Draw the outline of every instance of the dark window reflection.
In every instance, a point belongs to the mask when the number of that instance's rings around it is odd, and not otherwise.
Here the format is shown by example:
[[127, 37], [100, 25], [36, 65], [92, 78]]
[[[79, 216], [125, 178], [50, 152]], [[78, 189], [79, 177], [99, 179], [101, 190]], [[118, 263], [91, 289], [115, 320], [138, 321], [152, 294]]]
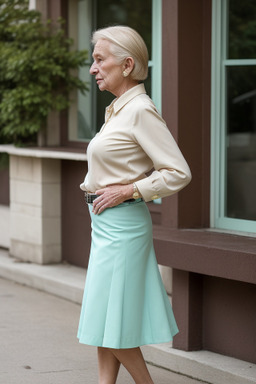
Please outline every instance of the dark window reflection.
[[228, 217], [251, 220], [256, 220], [256, 67], [252, 66], [235, 67], [227, 67], [227, 187], [226, 191], [227, 211], [226, 213]]
[[151, 22], [152, 8], [152, 0], [145, 0], [141, 1], [135, 0], [97, 0], [96, 18], [97, 22], [97, 28], [107, 27], [113, 25], [126, 25], [133, 28], [141, 34], [146, 43], [147, 47], [149, 51], [149, 56], [151, 60], [151, 34], [152, 26]]
[[229, 30], [228, 59], [247, 59], [256, 58], [256, 0], [229, 0]]
[[[152, 49], [151, 45], [152, 37], [152, 0], [145, 0], [141, 1], [133, 0], [97, 0], [94, 4], [96, 5], [95, 14], [96, 25], [95, 26], [96, 29], [114, 25], [126, 25], [131, 27], [138, 31], [145, 41], [149, 52], [149, 56], [151, 59], [151, 53]], [[96, 93], [97, 113], [96, 125], [98, 131], [104, 122], [105, 107], [110, 104], [114, 97], [108, 92], [102, 92], [97, 89]], [[151, 79], [149, 75], [148, 80], [144, 83], [150, 96], [151, 93]]]

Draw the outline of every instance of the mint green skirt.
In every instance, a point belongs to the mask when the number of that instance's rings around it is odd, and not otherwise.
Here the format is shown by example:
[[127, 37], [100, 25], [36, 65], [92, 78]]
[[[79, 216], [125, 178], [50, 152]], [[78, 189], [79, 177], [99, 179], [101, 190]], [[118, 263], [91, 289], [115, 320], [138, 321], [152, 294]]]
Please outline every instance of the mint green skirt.
[[123, 203], [116, 207], [107, 209], [99, 215], [93, 215], [91, 204], [89, 208], [92, 222], [92, 236], [90, 256], [78, 330], [78, 337], [80, 342], [85, 344], [118, 349], [138, 347], [142, 345], [169, 342], [178, 331], [173, 312], [160, 275], [153, 246], [151, 217], [145, 202], [138, 200], [131, 203]]

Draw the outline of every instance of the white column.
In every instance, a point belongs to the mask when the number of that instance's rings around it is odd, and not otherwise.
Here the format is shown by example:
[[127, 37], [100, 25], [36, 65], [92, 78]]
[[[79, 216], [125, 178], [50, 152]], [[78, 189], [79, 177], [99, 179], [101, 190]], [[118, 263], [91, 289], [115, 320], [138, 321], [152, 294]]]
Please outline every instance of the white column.
[[10, 207], [6, 205], [0, 205], [0, 247], [9, 248], [10, 246]]
[[61, 258], [61, 177], [60, 160], [56, 159], [29, 157], [10, 155], [10, 201], [11, 222], [10, 243], [10, 254], [24, 261], [28, 261], [41, 264], [54, 263], [60, 262]]
[[29, 0], [29, 10], [37, 9], [36, 8], [36, 0]]

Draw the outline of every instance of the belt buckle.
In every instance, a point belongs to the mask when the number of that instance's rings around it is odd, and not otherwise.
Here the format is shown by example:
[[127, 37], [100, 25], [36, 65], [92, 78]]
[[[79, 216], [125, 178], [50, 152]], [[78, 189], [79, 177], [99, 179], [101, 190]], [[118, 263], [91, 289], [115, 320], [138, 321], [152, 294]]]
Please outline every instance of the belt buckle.
[[85, 192], [84, 196], [86, 204], [90, 204], [91, 202], [91, 198], [89, 197], [91, 197], [89, 193], [87, 192]]
[[88, 204], [92, 204], [95, 199], [96, 197], [97, 199], [97, 195], [93, 194], [94, 193], [85, 192], [84, 198], [85, 196], [85, 202]]

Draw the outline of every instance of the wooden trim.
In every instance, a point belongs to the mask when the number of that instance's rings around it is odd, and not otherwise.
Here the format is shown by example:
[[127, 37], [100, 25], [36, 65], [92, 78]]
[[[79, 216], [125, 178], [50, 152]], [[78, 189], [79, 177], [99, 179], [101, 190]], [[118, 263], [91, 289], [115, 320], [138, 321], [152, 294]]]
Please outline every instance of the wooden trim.
[[185, 271], [173, 270], [173, 284], [175, 287], [175, 293], [173, 296], [173, 305], [175, 308], [175, 315], [179, 328], [180, 332], [175, 336], [173, 344], [174, 348], [189, 351], [202, 349], [203, 345], [202, 334], [202, 319], [203, 321], [202, 313], [203, 291], [203, 276], [198, 274], [193, 274]]
[[210, 171], [211, 167], [210, 160], [211, 136], [211, 47], [212, 15], [212, 0], [203, 1], [203, 27], [202, 46], [203, 50], [202, 54], [203, 66], [202, 104], [202, 180], [201, 223], [201, 227], [210, 227]]
[[[178, 85], [178, 23], [178, 0], [163, 0], [162, 3], [162, 80], [162, 114], [172, 134], [177, 141], [178, 138]], [[161, 225], [174, 228], [178, 227], [178, 196], [176, 194], [170, 198], [164, 198], [162, 201]]]
[[210, 184], [210, 95], [211, 73], [211, 0], [189, 2], [185, 0], [163, 0], [163, 104], [162, 108], [164, 117], [170, 130], [177, 142], [192, 171], [192, 183], [177, 195], [163, 201], [162, 218], [162, 225], [174, 228], [200, 228], [209, 226]]
[[248, 283], [256, 284], [256, 238], [215, 232], [208, 230], [174, 230], [158, 226], [154, 226], [154, 241], [157, 257], [159, 264], [166, 265], [179, 270], [240, 281]]

